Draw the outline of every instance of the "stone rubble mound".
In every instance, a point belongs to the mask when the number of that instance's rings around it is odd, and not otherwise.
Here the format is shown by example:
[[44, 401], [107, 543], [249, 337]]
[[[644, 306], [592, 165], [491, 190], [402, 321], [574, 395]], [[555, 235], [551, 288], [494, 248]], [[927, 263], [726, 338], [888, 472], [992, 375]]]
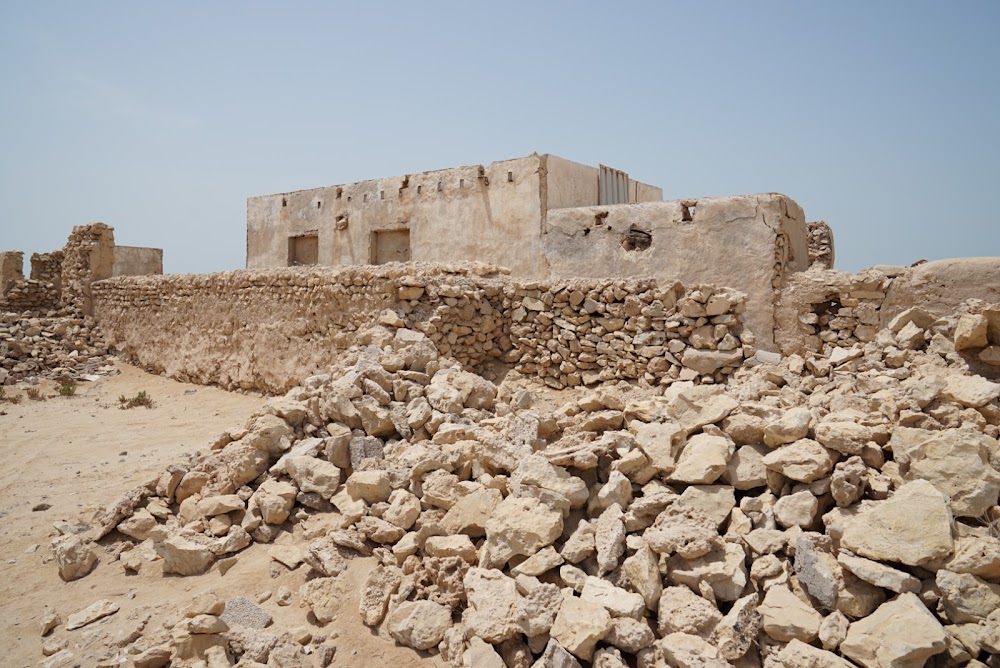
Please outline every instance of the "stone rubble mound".
[[85, 375], [100, 374], [109, 361], [109, 348], [94, 320], [68, 309], [49, 311], [0, 311], [0, 385], [11, 384], [34, 377], [54, 379], [79, 379]]
[[[273, 559], [312, 572], [299, 594], [321, 626], [338, 610], [336, 582], [350, 559], [370, 555], [377, 560], [361, 595], [358, 615], [404, 646], [439, 654], [439, 665], [538, 668], [585, 666], [659, 668], [1000, 666], [1000, 441], [1000, 384], [972, 372], [957, 348], [984, 341], [968, 318], [936, 319], [914, 307], [867, 342], [818, 354], [759, 357], [734, 373], [727, 385], [696, 385], [686, 380], [640, 394], [617, 384], [576, 393], [575, 399], [550, 411], [531, 390], [499, 387], [441, 357], [425, 335], [405, 328], [372, 330], [367, 345], [348, 352], [339, 371], [311, 377], [185, 465], [176, 465], [126, 495], [97, 518], [90, 532], [57, 538], [54, 551], [64, 580], [86, 576], [99, 552], [93, 542], [114, 531], [132, 540], [114, 548], [126, 570], [161, 568], [164, 574], [193, 575], [230, 564], [251, 543], [269, 543], [289, 531], [299, 542], [271, 546]], [[311, 658], [278, 634], [233, 622], [253, 610], [225, 615], [220, 601], [197, 604], [170, 637], [144, 635], [130, 647], [136, 665], [329, 665], [329, 644]], [[304, 663], [281, 662], [296, 651]]]

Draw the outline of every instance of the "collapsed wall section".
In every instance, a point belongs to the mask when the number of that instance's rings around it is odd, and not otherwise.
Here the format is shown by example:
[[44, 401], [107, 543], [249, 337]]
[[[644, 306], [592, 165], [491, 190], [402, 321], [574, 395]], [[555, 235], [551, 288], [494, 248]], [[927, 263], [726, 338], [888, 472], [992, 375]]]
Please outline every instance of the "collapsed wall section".
[[226, 387], [280, 392], [331, 366], [342, 351], [354, 344], [372, 342], [364, 333], [376, 325], [419, 332], [434, 342], [442, 355], [455, 358], [468, 367], [490, 375], [493, 363], [500, 363], [557, 388], [619, 379], [664, 384], [680, 379], [704, 383], [720, 382], [755, 352], [752, 332], [743, 328], [744, 294], [699, 286], [686, 291], [679, 284], [648, 279], [583, 279], [550, 283], [515, 280], [486, 265], [409, 265], [381, 267], [321, 268], [230, 272], [218, 274], [113, 278], [93, 284], [95, 315], [108, 339], [132, 362], [175, 378]]
[[879, 330], [889, 327], [893, 320], [910, 308], [918, 307], [932, 317], [940, 317], [955, 312], [967, 300], [980, 300], [987, 303], [1000, 302], [1000, 257], [950, 259], [921, 263], [911, 267], [877, 267], [854, 274], [816, 268], [791, 276], [777, 301], [775, 338], [782, 353], [817, 352], [827, 348], [852, 346], [873, 341]]

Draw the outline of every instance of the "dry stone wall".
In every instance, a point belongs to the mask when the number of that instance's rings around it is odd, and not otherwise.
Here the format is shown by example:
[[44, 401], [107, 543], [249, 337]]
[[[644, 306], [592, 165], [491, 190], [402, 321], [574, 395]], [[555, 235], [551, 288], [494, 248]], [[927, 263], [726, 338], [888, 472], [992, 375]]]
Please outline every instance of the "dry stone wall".
[[622, 379], [665, 385], [677, 379], [718, 383], [755, 352], [753, 335], [741, 322], [746, 298], [741, 292], [700, 286], [685, 290], [679, 283], [659, 284], [654, 280], [580, 279], [555, 283], [519, 282], [487, 264], [429, 265], [417, 263], [372, 267], [289, 269], [232, 272], [197, 276], [122, 277], [94, 283], [95, 314], [110, 341], [130, 360], [173, 377], [232, 388], [285, 391], [306, 375], [328, 369], [342, 350], [361, 341], [358, 335], [376, 325], [420, 331], [445, 355], [488, 375], [494, 362], [504, 363], [555, 388]]
[[112, 276], [114, 257], [114, 229], [104, 223], [93, 223], [87, 225], [75, 226], [64, 249], [64, 258], [62, 266], [62, 291], [66, 306], [90, 316], [93, 311], [91, 292], [91, 282]]

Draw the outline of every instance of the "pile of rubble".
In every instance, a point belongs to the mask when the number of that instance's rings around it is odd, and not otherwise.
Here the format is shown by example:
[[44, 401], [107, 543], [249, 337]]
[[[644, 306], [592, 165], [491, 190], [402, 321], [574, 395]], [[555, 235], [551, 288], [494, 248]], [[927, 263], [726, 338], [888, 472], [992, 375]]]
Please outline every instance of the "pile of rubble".
[[84, 376], [106, 373], [111, 352], [95, 321], [89, 317], [82, 317], [68, 309], [41, 312], [33, 311], [0, 311], [0, 386], [34, 378], [47, 378], [57, 380], [78, 380]]
[[[299, 539], [271, 554], [284, 564], [310, 570], [299, 594], [319, 625], [330, 622], [340, 605], [335, 588], [350, 559], [369, 554], [378, 560], [362, 592], [359, 615], [403, 645], [435, 653], [451, 666], [641, 668], [1000, 666], [1000, 441], [1000, 385], [972, 372], [961, 352], [970, 327], [984, 349], [977, 313], [939, 321], [914, 307], [865, 343], [743, 367], [723, 386], [680, 381], [653, 391], [609, 384], [547, 411], [530, 390], [499, 387], [439, 356], [431, 340], [413, 330], [376, 328], [331, 374], [313, 376], [186, 464], [173, 466], [106, 509], [89, 533], [62, 535], [53, 546], [63, 579], [85, 577], [99, 557], [95, 541], [115, 531], [127, 539], [112, 550], [127, 570], [196, 575], [217, 565], [224, 573], [251, 543], [271, 543], [285, 532]], [[140, 636], [128, 650], [139, 668], [169, 665], [327, 666], [334, 655], [330, 643], [304, 648], [279, 631], [253, 629], [254, 604], [244, 599], [198, 601], [170, 631]]]

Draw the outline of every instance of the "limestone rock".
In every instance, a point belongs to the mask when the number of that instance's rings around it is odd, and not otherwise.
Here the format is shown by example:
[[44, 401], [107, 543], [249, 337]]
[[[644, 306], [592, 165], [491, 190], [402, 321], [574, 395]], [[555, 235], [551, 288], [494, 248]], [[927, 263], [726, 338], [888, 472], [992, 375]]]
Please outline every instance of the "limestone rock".
[[518, 632], [516, 616], [518, 598], [515, 581], [496, 569], [474, 568], [469, 569], [463, 581], [468, 602], [468, 606], [463, 616], [463, 622], [468, 630], [473, 634], [492, 644], [496, 644], [514, 637]]
[[586, 581], [580, 596], [582, 600], [593, 602], [602, 605], [614, 617], [628, 617], [640, 619], [645, 608], [645, 602], [639, 594], [633, 593], [615, 586], [610, 582], [601, 578], [590, 576]]
[[837, 554], [837, 561], [846, 569], [861, 579], [871, 584], [899, 593], [909, 592], [919, 593], [921, 586], [920, 580], [909, 574], [881, 563], [853, 555], [844, 549]]
[[480, 551], [480, 567], [502, 567], [510, 557], [517, 555], [530, 556], [542, 548], [553, 543], [562, 532], [563, 522], [562, 514], [533, 497], [521, 498], [510, 496], [497, 506], [486, 524], [487, 539]]
[[871, 510], [856, 517], [848, 524], [841, 539], [841, 545], [858, 555], [881, 561], [893, 561], [916, 566], [949, 556], [953, 547], [951, 528], [952, 519], [947, 500], [931, 483], [923, 480], [915, 480], [904, 485], [888, 500], [877, 502]]
[[764, 456], [763, 461], [766, 467], [799, 482], [812, 482], [824, 476], [832, 470], [836, 459], [836, 454], [811, 439], [801, 439], [793, 443], [780, 447]]
[[986, 317], [980, 314], [966, 314], [961, 317], [956, 326], [954, 337], [954, 347], [956, 351], [972, 348], [982, 348], [989, 344], [987, 336], [988, 328], [988, 321]]
[[558, 587], [552, 584], [540, 583], [524, 576], [520, 576], [517, 581], [518, 590], [522, 595], [518, 598], [515, 616], [516, 625], [520, 631], [530, 638], [542, 636], [549, 633], [562, 602], [563, 593]]
[[373, 626], [379, 624], [385, 616], [390, 598], [399, 586], [402, 580], [402, 574], [399, 569], [385, 566], [380, 564], [375, 566], [367, 577], [359, 602], [359, 610], [363, 623], [369, 626]]
[[348, 493], [352, 498], [365, 501], [369, 504], [388, 501], [391, 491], [391, 487], [389, 475], [385, 470], [375, 469], [376, 470], [356, 471], [347, 479], [346, 486]]
[[569, 473], [565, 468], [551, 464], [547, 459], [539, 455], [531, 455], [524, 458], [512, 476], [512, 481], [515, 486], [522, 485], [531, 485], [556, 492], [567, 498], [573, 508], [580, 508], [586, 503], [589, 496], [589, 491], [585, 482]]
[[675, 504], [670, 506], [658, 515], [653, 525], [643, 533], [643, 538], [651, 549], [658, 553], [666, 554], [676, 553], [687, 559], [698, 557], [708, 553], [718, 545], [719, 538], [716, 524], [700, 510]]
[[767, 446], [774, 447], [794, 442], [807, 436], [812, 420], [812, 415], [808, 408], [802, 407], [796, 407], [784, 412], [779, 418], [768, 423], [764, 430], [764, 442]]
[[793, 527], [808, 528], [814, 524], [819, 510], [819, 501], [808, 489], [784, 496], [776, 501], [773, 508], [774, 517], [781, 526], [786, 528]]
[[328, 500], [335, 494], [340, 482], [341, 471], [338, 467], [327, 461], [308, 456], [291, 457], [286, 461], [285, 469], [289, 476], [293, 479], [300, 490], [304, 492], [314, 492]]
[[920, 479], [929, 481], [940, 491], [950, 497], [952, 513], [961, 517], [979, 517], [984, 515], [990, 507], [995, 506], [1000, 495], [1000, 473], [991, 466], [991, 453], [997, 449], [996, 440], [976, 431], [968, 429], [951, 429], [938, 432], [934, 432], [922, 442], [921, 446], [908, 452], [909, 464], [905, 477], [908, 480]]
[[758, 609], [762, 617], [762, 628], [767, 635], [777, 641], [786, 642], [796, 638], [808, 644], [817, 639], [822, 617], [816, 610], [796, 596], [785, 586], [772, 586], [768, 590]]
[[669, 665], [679, 668], [731, 668], [732, 664], [720, 657], [717, 648], [698, 636], [678, 632], [669, 634], [662, 639], [659, 644], [662, 653]]
[[687, 586], [674, 586], [664, 589], [659, 601], [658, 631], [662, 637], [677, 632], [708, 638], [712, 637], [717, 627], [723, 621], [723, 616], [713, 604], [694, 593]]
[[657, 609], [662, 591], [662, 581], [658, 566], [658, 557], [647, 545], [643, 544], [629, 557], [624, 560], [621, 569], [621, 574], [627, 584], [642, 596], [648, 609], [652, 611]]
[[947, 648], [947, 633], [914, 593], [904, 593], [893, 600], [883, 604], [872, 614], [851, 624], [846, 638], [840, 646], [841, 653], [865, 668], [917, 668], [924, 665], [929, 658], [942, 652]]
[[832, 652], [817, 648], [807, 644], [797, 639], [793, 639], [774, 656], [779, 668], [852, 668], [852, 664]]
[[730, 610], [717, 625], [715, 630], [716, 644], [722, 657], [730, 661], [735, 661], [744, 656], [755, 642], [762, 625], [762, 615], [757, 611], [758, 601], [758, 595], [754, 593], [741, 598], [735, 602]]
[[985, 621], [992, 611], [1000, 610], [1000, 584], [989, 583], [971, 574], [960, 574], [941, 569], [936, 575], [936, 584], [941, 593], [941, 605], [948, 620], [954, 623], [979, 623]]
[[463, 665], [472, 668], [506, 668], [504, 661], [491, 644], [485, 642], [478, 637], [474, 636], [469, 640], [469, 648], [463, 653]]
[[595, 536], [595, 545], [598, 565], [602, 574], [609, 572], [617, 568], [619, 560], [625, 551], [625, 543], [626, 533], [623, 521], [623, 513], [619, 505], [614, 504], [602, 512], [594, 524]]
[[404, 601], [390, 611], [386, 618], [386, 627], [390, 635], [399, 643], [418, 650], [427, 650], [439, 644], [451, 623], [451, 608], [428, 600]]
[[610, 630], [603, 641], [626, 652], [635, 653], [652, 646], [656, 638], [648, 622], [644, 620], [639, 620], [628, 617], [620, 617], [612, 619]]
[[590, 661], [595, 645], [605, 637], [611, 628], [611, 616], [602, 605], [571, 596], [564, 598], [550, 631], [551, 637], [569, 652], [581, 659]]
[[669, 477], [670, 481], [692, 484], [710, 484], [719, 478], [726, 469], [730, 459], [735, 453], [735, 444], [727, 436], [702, 433], [690, 438], [684, 446], [678, 459], [676, 467]]
[[97, 562], [98, 558], [90, 542], [84, 536], [76, 534], [69, 534], [60, 537], [53, 541], [53, 549], [58, 566], [60, 577], [65, 581], [69, 582], [86, 576], [92, 569]]
[[120, 608], [119, 604], [107, 599], [102, 599], [82, 610], [70, 615], [67, 619], [65, 628], [69, 631], [75, 630], [108, 616], [116, 613]]
[[967, 407], [978, 408], [1000, 397], [1000, 383], [994, 383], [978, 375], [967, 376], [954, 372], [948, 374], [945, 379], [945, 386], [941, 393], [944, 398], [957, 402]]
[[635, 427], [635, 440], [639, 448], [646, 456], [659, 473], [666, 475], [671, 474], [675, 469], [683, 432], [679, 424], [672, 421], [667, 422], [640, 424]]
[[163, 574], [175, 573], [181, 575], [196, 575], [205, 572], [214, 561], [215, 556], [208, 546], [197, 542], [180, 534], [173, 534], [161, 543], [157, 543], [157, 551], [163, 559]]
[[581, 668], [581, 664], [576, 659], [573, 655], [567, 652], [555, 639], [551, 638], [548, 641], [542, 654], [537, 661], [533, 664], [531, 668]]

